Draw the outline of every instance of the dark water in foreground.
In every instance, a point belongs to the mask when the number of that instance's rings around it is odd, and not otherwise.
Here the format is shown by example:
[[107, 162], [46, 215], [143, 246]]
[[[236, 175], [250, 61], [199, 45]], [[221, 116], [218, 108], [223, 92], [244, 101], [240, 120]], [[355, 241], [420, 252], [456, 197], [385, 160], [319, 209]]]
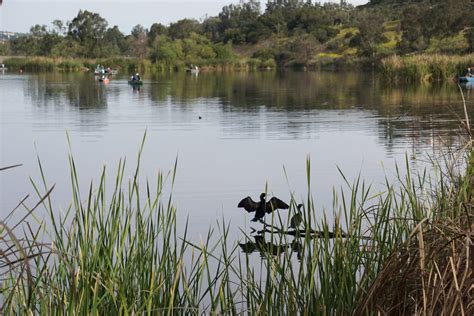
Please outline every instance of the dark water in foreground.
[[[149, 76], [139, 91], [128, 85], [125, 77], [114, 78], [108, 86], [95, 82], [91, 74], [0, 74], [1, 166], [23, 163], [22, 168], [0, 172], [0, 206], [4, 215], [14, 207], [23, 196], [33, 191], [28, 178], [40, 179], [36, 159], [36, 149], [41, 157], [48, 182], [56, 185], [53, 197], [59, 211], [66, 209], [70, 201], [70, 186], [67, 156], [68, 150], [66, 131], [70, 134], [75, 159], [85, 194], [90, 180], [98, 178], [101, 166], [106, 164], [111, 175], [121, 157], [126, 156], [131, 178], [137, 153], [144, 131], [148, 131], [142, 162], [141, 175], [153, 181], [159, 170], [168, 171], [178, 156], [178, 169], [174, 192], [174, 202], [178, 209], [178, 221], [182, 224], [188, 215], [192, 233], [205, 234], [209, 226], [222, 216], [236, 227], [248, 226], [251, 216], [236, 207], [239, 200], [250, 194], [255, 200], [268, 182], [268, 191], [287, 201], [292, 191], [298, 200], [306, 198], [307, 190], [305, 158], [311, 157], [312, 193], [318, 206], [331, 210], [333, 187], [343, 183], [336, 166], [341, 168], [350, 180], [358, 175], [377, 186], [383, 182], [385, 177], [394, 178], [394, 161], [403, 164], [406, 153], [414, 166], [422, 166], [427, 154], [434, 155], [447, 144], [455, 144], [459, 126], [455, 113], [462, 116], [461, 97], [456, 84], [423, 86], [415, 85], [399, 87], [384, 83], [372, 74], [358, 73], [270, 72], [265, 73], [201, 74], [197, 77], [183, 74]], [[474, 118], [474, 88], [464, 87], [470, 114]]]

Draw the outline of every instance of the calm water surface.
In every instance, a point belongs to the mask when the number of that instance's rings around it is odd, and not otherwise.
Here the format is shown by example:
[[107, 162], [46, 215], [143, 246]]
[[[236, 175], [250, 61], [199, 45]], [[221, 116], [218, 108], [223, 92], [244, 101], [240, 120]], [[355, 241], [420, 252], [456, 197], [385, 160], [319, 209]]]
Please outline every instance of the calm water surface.
[[[267, 72], [263, 73], [203, 74], [197, 77], [183, 74], [145, 76], [145, 84], [137, 91], [128, 85], [125, 77], [114, 78], [108, 86], [96, 82], [90, 74], [0, 74], [1, 166], [23, 163], [23, 167], [0, 173], [1, 208], [4, 215], [14, 207], [23, 196], [33, 191], [28, 177], [39, 180], [36, 153], [40, 155], [48, 182], [57, 184], [53, 196], [58, 212], [67, 208], [70, 201], [67, 131], [70, 136], [84, 195], [91, 179], [97, 179], [102, 166], [107, 165], [111, 177], [120, 158], [126, 157], [131, 177], [142, 136], [148, 130], [140, 175], [153, 181], [159, 170], [168, 172], [178, 157], [178, 169], [173, 198], [178, 210], [178, 221], [183, 224], [188, 215], [192, 231], [196, 236], [203, 233], [222, 216], [236, 227], [249, 226], [250, 216], [236, 207], [239, 200], [249, 194], [256, 199], [268, 182], [268, 191], [287, 201], [292, 191], [299, 201], [307, 196], [306, 157], [311, 156], [312, 193], [318, 206], [331, 211], [333, 187], [342, 185], [343, 181], [337, 170], [338, 165], [351, 180], [360, 173], [365, 180], [377, 186], [383, 183], [385, 175], [393, 179], [395, 160], [402, 164], [407, 154], [413, 166], [421, 167], [427, 154], [434, 155], [446, 144], [455, 144], [459, 125], [455, 113], [462, 115], [460, 92], [455, 84], [398, 87], [385, 83], [371, 73]], [[464, 87], [470, 114], [474, 118], [474, 90], [470, 87]]]

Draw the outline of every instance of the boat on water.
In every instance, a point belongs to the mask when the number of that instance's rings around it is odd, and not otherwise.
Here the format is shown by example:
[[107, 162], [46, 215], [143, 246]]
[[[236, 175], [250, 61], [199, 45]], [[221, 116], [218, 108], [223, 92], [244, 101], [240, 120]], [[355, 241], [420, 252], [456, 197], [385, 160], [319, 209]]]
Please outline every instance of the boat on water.
[[104, 75], [103, 75], [97, 79], [99, 80], [97, 81], [104, 83], [104, 84], [108, 84], [110, 82], [110, 78]]
[[459, 82], [467, 82], [474, 83], [474, 77], [472, 76], [462, 76], [460, 77], [459, 78]]
[[195, 75], [199, 74], [199, 70], [200, 71], [198, 66], [195, 66], [191, 65], [190, 67], [186, 69], [186, 72], [188, 72], [192, 74], [196, 74]]
[[134, 86], [143, 85], [143, 81], [141, 80], [129, 80], [128, 83], [129, 84]]
[[94, 71], [94, 75], [98, 76], [105, 75], [114, 75], [118, 73], [118, 71], [117, 69], [113, 69], [109, 67], [106, 68], [100, 65], [98, 65]]

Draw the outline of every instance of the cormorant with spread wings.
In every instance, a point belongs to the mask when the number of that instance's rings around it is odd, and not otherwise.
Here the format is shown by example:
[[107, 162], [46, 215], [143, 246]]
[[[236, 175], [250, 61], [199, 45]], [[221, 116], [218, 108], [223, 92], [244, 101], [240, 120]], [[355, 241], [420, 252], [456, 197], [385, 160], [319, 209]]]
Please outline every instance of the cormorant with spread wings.
[[288, 209], [289, 205], [284, 202], [276, 197], [272, 197], [269, 201], [265, 201], [266, 194], [262, 193], [260, 196], [260, 201], [258, 202], [253, 201], [251, 197], [249, 196], [240, 201], [238, 205], [239, 208], [244, 208], [248, 212], [256, 212], [255, 217], [251, 220], [255, 222], [262, 219], [266, 213], [271, 213], [277, 209]]

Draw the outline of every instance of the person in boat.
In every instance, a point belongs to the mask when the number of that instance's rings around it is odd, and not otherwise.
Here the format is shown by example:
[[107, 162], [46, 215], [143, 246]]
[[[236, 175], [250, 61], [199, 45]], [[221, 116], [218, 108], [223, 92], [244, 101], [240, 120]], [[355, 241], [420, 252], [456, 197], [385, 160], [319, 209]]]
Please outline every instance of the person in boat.
[[137, 73], [131, 76], [131, 81], [140, 81], [141, 79], [139, 73]]
[[469, 67], [467, 68], [466, 77], [470, 77], [474, 76], [474, 73], [472, 65], [471, 67]]

